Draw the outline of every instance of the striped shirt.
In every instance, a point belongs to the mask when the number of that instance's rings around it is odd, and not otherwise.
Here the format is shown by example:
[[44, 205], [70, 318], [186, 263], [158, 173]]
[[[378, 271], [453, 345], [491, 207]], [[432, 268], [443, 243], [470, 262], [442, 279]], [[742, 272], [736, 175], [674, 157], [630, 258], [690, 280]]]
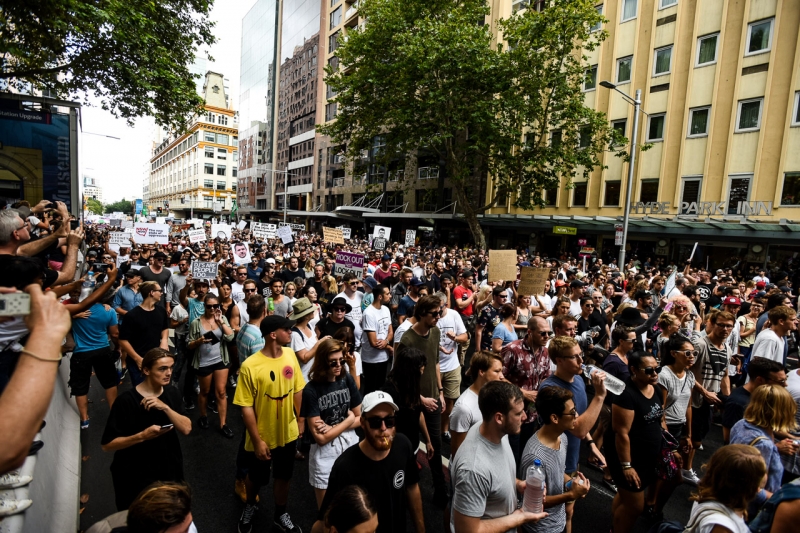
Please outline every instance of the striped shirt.
[[[564, 477], [568, 445], [568, 437], [564, 434], [560, 434], [560, 448], [555, 450], [541, 443], [538, 438], [540, 432], [536, 432], [529, 440], [522, 454], [521, 463], [521, 474], [525, 479], [528, 470], [533, 464], [535, 459], [539, 459], [542, 464], [542, 468], [545, 474], [546, 491], [547, 497], [563, 494], [565, 482]], [[523, 525], [522, 530], [530, 533], [537, 532], [560, 532], [564, 530], [566, 523], [565, 503], [556, 506], [547, 508], [548, 516], [537, 522], [533, 522]]]
[[240, 330], [236, 338], [236, 344], [240, 360], [243, 361], [251, 355], [259, 351], [264, 347], [265, 343], [263, 336], [259, 328], [252, 324], [246, 323]]

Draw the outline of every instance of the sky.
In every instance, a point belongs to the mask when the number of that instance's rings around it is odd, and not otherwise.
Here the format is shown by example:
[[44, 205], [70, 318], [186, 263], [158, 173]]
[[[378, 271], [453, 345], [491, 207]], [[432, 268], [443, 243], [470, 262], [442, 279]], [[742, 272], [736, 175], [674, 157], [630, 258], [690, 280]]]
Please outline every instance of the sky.
[[[131, 128], [124, 119], [117, 119], [98, 105], [82, 107], [81, 164], [83, 175], [95, 177], [103, 191], [104, 204], [124, 199], [141, 198], [142, 186], [149, 164], [151, 145], [156, 131], [153, 119], [149, 117], [138, 119]], [[221, 73], [229, 79], [230, 95], [235, 109], [238, 102], [242, 18], [253, 5], [256, 0], [215, 0], [210, 16], [216, 23], [214, 30], [217, 41], [209, 50], [215, 62], [209, 62], [208, 68]]]

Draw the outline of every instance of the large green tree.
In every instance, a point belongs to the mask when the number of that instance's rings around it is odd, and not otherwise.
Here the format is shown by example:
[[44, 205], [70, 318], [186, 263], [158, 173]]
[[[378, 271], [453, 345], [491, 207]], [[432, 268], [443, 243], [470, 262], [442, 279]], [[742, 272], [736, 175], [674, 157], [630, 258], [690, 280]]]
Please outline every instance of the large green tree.
[[[543, 205], [542, 189], [571, 186], [573, 177], [588, 173], [600, 163], [598, 153], [612, 145], [614, 134], [603, 115], [584, 106], [582, 89], [587, 65], [583, 50], [590, 50], [606, 37], [605, 31], [590, 32], [590, 27], [603, 20], [591, 0], [559, 0], [540, 12], [530, 9], [499, 22], [495, 29], [483, 23], [490, 11], [485, 0], [364, 0], [358, 7], [367, 24], [349, 31], [336, 53], [340, 59], [340, 70], [327, 69], [327, 80], [340, 110], [335, 120], [319, 129], [347, 148], [347, 157], [356, 165], [379, 135], [384, 145], [377, 157], [386, 163], [398, 154], [433, 153], [443, 161], [458, 204], [477, 244], [485, 247], [485, 239], [477, 215], [510, 199], [513, 205], [528, 209]], [[511, 46], [496, 43], [496, 30], [500, 30]], [[487, 194], [483, 194], [487, 175], [494, 181]], [[557, 131], [556, 142], [549, 142], [553, 130]]]
[[134, 203], [123, 198], [122, 200], [112, 203], [106, 204], [104, 207], [104, 212], [106, 213], [121, 212], [125, 214], [133, 214], [134, 208]]
[[98, 215], [102, 215], [104, 211], [104, 207], [100, 201], [91, 198], [86, 200], [87, 208], [92, 214]]
[[215, 41], [208, 15], [214, 0], [4, 0], [0, 5], [0, 77], [17, 89], [25, 89], [29, 85], [36, 89], [47, 89], [59, 97], [72, 98], [94, 94], [101, 102], [102, 107], [129, 121], [143, 115], [153, 116], [159, 125], [180, 130], [187, 125], [187, 119], [202, 106], [202, 99], [197, 93], [195, 80], [187, 68], [193, 61], [197, 50]]

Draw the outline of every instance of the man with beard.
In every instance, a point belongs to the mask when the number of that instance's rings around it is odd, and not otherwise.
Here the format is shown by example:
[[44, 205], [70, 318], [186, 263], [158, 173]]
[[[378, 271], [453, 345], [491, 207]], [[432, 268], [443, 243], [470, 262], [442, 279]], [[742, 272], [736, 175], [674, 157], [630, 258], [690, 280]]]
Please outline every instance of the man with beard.
[[378, 508], [378, 533], [402, 533], [406, 531], [406, 513], [408, 508], [416, 531], [420, 533], [425, 531], [417, 466], [414, 451], [416, 447], [404, 435], [396, 433], [396, 413], [399, 409], [389, 394], [380, 390], [365, 395], [362, 402], [361, 426], [366, 439], [344, 451], [336, 460], [330, 474], [327, 491], [320, 507], [317, 520], [312, 529], [312, 533], [321, 533], [325, 531], [324, 516], [333, 499], [341, 489], [349, 485], [358, 485], [368, 493]]

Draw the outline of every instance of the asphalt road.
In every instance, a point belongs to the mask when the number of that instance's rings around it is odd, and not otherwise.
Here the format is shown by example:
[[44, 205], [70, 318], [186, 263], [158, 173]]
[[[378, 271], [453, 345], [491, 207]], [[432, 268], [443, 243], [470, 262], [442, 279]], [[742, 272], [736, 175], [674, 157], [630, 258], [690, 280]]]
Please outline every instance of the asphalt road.
[[[214, 430], [217, 421], [216, 414], [208, 413], [212, 429], [202, 430], [197, 424], [199, 409], [188, 412], [193, 424], [192, 434], [181, 438], [187, 480], [193, 491], [192, 509], [195, 523], [200, 533], [236, 532], [242, 504], [234, 494], [235, 460], [239, 439], [244, 429], [239, 408], [230, 403], [227, 422], [237, 436], [233, 439], [227, 439]], [[89, 429], [82, 432], [81, 439], [83, 452], [81, 493], [88, 498], [81, 510], [81, 529], [85, 530], [97, 521], [115, 512], [114, 495], [109, 468], [113, 454], [101, 451], [100, 440], [109, 412], [99, 382], [93, 377], [89, 395], [91, 424]], [[585, 466], [585, 455], [581, 462], [581, 469], [591, 481], [592, 488], [587, 497], [577, 502], [573, 519], [573, 532], [604, 532], [610, 530], [612, 493], [601, 483], [602, 474]], [[307, 461], [296, 461], [291, 487], [288, 510], [296, 524], [309, 533], [316, 516], [316, 504], [313, 490], [308, 483]], [[433, 490], [430, 472], [426, 465], [421, 472], [421, 488], [427, 532], [445, 532], [441, 511], [432, 505]], [[691, 503], [689, 499], [692, 487], [683, 484], [676, 490], [665, 511], [665, 518], [684, 522], [688, 520]], [[261, 493], [261, 500], [254, 525], [254, 531], [268, 531], [272, 524], [273, 506], [270, 487], [263, 487]], [[714, 426], [709, 437], [695, 459], [695, 469], [699, 468], [722, 443], [721, 428]], [[646, 532], [650, 526], [640, 519], [635, 531]], [[120, 392], [130, 386], [126, 378], [126, 383], [120, 388]], [[232, 391], [229, 390], [229, 404], [232, 400]], [[445, 448], [445, 456], [449, 455], [449, 449]]]

